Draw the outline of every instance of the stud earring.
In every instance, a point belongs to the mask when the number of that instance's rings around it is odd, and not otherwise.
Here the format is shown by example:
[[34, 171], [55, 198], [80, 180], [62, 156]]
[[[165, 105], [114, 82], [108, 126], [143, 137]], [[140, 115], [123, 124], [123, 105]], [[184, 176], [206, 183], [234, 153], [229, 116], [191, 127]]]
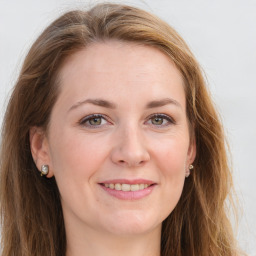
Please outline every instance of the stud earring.
[[49, 166], [47, 165], [42, 165], [41, 168], [41, 176], [46, 176], [49, 172]]
[[185, 176], [186, 178], [189, 177], [191, 170], [195, 167], [191, 164], [186, 172]]

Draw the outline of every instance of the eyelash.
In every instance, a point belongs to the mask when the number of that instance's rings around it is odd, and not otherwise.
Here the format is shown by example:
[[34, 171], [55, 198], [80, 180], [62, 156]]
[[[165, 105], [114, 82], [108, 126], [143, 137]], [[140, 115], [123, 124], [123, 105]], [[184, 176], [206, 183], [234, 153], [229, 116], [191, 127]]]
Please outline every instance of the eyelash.
[[150, 120], [154, 119], [152, 118], [157, 118], [162, 119], [167, 121], [167, 123], [165, 124], [156, 125], [152, 124], [151, 125], [158, 128], [166, 127], [173, 124], [176, 124], [175, 120], [171, 117], [169, 115], [163, 114], [156, 114], [158, 113], [150, 115], [147, 122]]
[[91, 120], [100, 118], [102, 123], [102, 119], [103, 119], [107, 122], [109, 122], [107, 117], [101, 114], [93, 114], [85, 117], [81, 120], [79, 122], [80, 125], [94, 129], [100, 128], [102, 124], [97, 125], [93, 125], [87, 123]]
[[[99, 114], [93, 114], [85, 117], [81, 120], [79, 122], [80, 125], [93, 129], [96, 129], [101, 127], [103, 127], [101, 126], [106, 124], [102, 124], [102, 119], [109, 123], [110, 123], [109, 118], [108, 119], [105, 115]], [[146, 122], [146, 123], [153, 119], [153, 118], [157, 118], [162, 119], [167, 121], [168, 122], [164, 124], [156, 125], [151, 123], [150, 125], [159, 128], [166, 127], [173, 124], [176, 124], [175, 120], [168, 115], [164, 114], [159, 114], [158, 113], [150, 115]], [[96, 119], [100, 118], [101, 122], [99, 125], [95, 125], [89, 124], [87, 123], [94, 119]]]

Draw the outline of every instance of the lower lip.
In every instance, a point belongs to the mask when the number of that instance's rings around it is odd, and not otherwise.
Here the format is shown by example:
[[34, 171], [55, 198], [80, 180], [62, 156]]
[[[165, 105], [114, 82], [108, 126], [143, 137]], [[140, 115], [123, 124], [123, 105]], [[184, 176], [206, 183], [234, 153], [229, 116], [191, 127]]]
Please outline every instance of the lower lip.
[[143, 189], [144, 190], [132, 191], [126, 191], [111, 189], [101, 185], [101, 186], [103, 189], [105, 191], [110, 195], [119, 199], [126, 200], [136, 200], [141, 199], [147, 196], [151, 193], [155, 186], [156, 185], [152, 185], [147, 188]]

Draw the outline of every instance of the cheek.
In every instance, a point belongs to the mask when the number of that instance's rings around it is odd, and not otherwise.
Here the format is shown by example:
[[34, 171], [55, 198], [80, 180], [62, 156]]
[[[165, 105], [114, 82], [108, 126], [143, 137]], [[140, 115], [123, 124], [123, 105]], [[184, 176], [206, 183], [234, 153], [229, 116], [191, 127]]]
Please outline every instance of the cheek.
[[[95, 175], [104, 161], [106, 153], [106, 150], [103, 146], [99, 147], [98, 143], [93, 143], [81, 133], [76, 131], [76, 134], [64, 132], [51, 140], [52, 150], [52, 166], [55, 178], [61, 195], [63, 207], [67, 207], [73, 209], [73, 207], [78, 207], [85, 200], [83, 195], [86, 195], [90, 194], [92, 188], [95, 180]], [[87, 203], [94, 198], [86, 199]]]
[[162, 156], [161, 167], [163, 182], [166, 188], [167, 193], [173, 197], [175, 195], [180, 196], [181, 193], [183, 188], [185, 177], [186, 155], [182, 152], [177, 149], [178, 150], [169, 150]]
[[157, 161], [157, 166], [160, 173], [161, 181], [161, 187], [163, 188], [161, 192], [161, 196], [164, 200], [164, 204], [162, 204], [164, 208], [162, 212], [165, 212], [165, 217], [167, 217], [173, 210], [177, 204], [179, 200], [184, 186], [185, 176], [185, 172], [187, 157], [187, 153], [188, 147], [187, 143], [179, 143], [175, 140], [167, 142], [169, 143], [162, 144], [155, 148], [155, 153]]
[[168, 176], [179, 176], [184, 174], [187, 160], [188, 152], [188, 144], [187, 140], [171, 139], [173, 140], [166, 140], [162, 143], [154, 146], [154, 151], [155, 159], [156, 157], [158, 164], [162, 166], [158, 169], [162, 170], [164, 175], [168, 178]]
[[59, 136], [52, 140], [52, 148], [51, 152], [53, 169], [56, 176], [63, 175], [68, 176], [72, 176], [72, 178], [84, 176], [90, 177], [100, 164], [104, 157], [104, 148], [96, 143], [92, 143], [89, 138], [84, 138], [83, 134], [77, 134], [75, 135], [67, 132]]

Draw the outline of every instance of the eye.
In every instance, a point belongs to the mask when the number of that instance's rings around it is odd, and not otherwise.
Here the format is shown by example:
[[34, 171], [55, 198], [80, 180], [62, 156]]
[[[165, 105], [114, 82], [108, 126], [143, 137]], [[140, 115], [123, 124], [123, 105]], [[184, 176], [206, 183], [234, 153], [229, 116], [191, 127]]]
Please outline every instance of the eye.
[[107, 124], [108, 122], [104, 116], [100, 114], [92, 114], [94, 115], [90, 115], [83, 118], [79, 123], [81, 125], [91, 128], [97, 128]]
[[151, 124], [150, 125], [162, 127], [164, 126], [168, 126], [172, 124], [175, 124], [175, 121], [170, 116], [163, 114], [153, 114], [155, 115], [151, 115], [148, 120], [147, 123]]

